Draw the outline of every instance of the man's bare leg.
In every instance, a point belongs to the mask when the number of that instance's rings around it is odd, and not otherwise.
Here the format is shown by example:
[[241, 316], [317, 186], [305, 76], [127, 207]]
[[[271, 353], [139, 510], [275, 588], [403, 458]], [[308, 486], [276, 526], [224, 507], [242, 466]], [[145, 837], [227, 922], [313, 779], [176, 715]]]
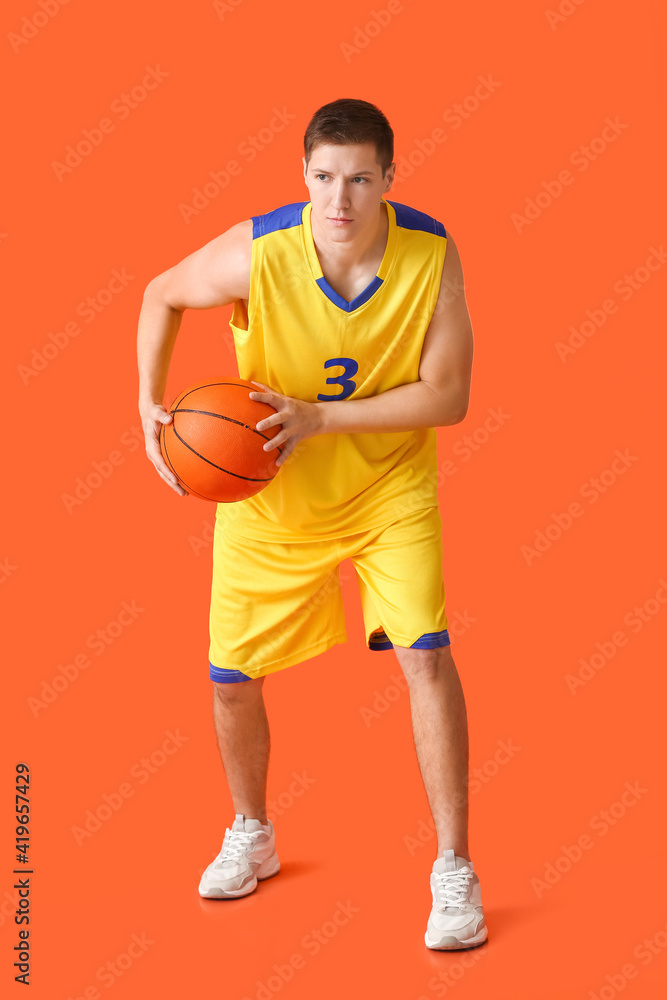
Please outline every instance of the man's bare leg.
[[438, 844], [438, 858], [447, 849], [453, 849], [457, 856], [470, 860], [468, 841], [468, 776], [469, 758], [467, 716], [462, 686], [449, 646], [427, 650], [395, 646], [394, 649], [408, 684], [410, 699], [414, 740], [421, 774], [436, 829]]
[[213, 683], [213, 714], [215, 729], [223, 765], [233, 802], [235, 812], [267, 823], [266, 806], [267, 779], [270, 748], [270, 731], [262, 691], [264, 677], [236, 683]]

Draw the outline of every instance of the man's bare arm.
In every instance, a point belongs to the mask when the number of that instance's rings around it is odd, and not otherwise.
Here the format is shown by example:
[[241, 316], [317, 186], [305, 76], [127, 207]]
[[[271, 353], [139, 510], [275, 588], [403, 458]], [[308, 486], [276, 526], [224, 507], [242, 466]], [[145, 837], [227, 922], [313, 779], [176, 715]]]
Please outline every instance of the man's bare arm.
[[322, 426], [320, 433], [343, 432], [386, 432], [410, 430], [422, 427], [451, 425], [463, 420], [468, 410], [473, 356], [473, 340], [472, 327], [465, 298], [462, 267], [457, 247], [449, 233], [437, 305], [424, 339], [419, 369], [419, 381], [399, 386], [373, 396], [355, 400], [321, 402], [314, 404], [320, 411]]
[[164, 394], [170, 362], [184, 311], [188, 308], [209, 309], [249, 297], [250, 267], [252, 243], [252, 220], [244, 220], [152, 280], [145, 289], [138, 323], [137, 352], [139, 379], [139, 406], [146, 443], [146, 452], [161, 477], [180, 495], [186, 495], [163, 459], [159, 447], [160, 424], [171, 422], [171, 417], [163, 406]]

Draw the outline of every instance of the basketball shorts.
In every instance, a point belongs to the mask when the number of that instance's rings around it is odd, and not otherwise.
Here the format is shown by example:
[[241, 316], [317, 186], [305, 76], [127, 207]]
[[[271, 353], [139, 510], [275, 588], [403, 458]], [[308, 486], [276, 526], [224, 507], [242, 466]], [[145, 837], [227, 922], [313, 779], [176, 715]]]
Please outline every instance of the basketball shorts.
[[389, 650], [395, 645], [417, 648], [433, 648], [450, 644], [442, 566], [442, 522], [438, 506], [412, 512], [386, 524], [340, 538], [328, 539], [296, 535], [287, 542], [261, 541], [232, 533], [218, 517], [214, 537], [210, 620], [209, 675], [214, 682], [239, 682], [264, 676], [310, 658], [347, 639], [339, 564], [349, 558], [358, 582], [367, 646], [372, 650]]

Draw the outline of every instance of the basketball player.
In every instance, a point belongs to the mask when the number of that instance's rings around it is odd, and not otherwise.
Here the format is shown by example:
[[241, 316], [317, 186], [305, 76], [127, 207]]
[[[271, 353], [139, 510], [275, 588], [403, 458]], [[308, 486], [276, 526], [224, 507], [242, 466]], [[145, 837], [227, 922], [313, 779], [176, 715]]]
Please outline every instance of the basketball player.
[[140, 406], [147, 453], [160, 476], [181, 496], [184, 492], [162, 458], [158, 443], [159, 426], [173, 419], [162, 406], [169, 364], [184, 309], [233, 305], [231, 320], [240, 377], [256, 383], [250, 397], [270, 404], [276, 412], [256, 423], [259, 431], [281, 424], [283, 429], [264, 447], [275, 455], [280, 471], [262, 492], [241, 502], [218, 505], [214, 540], [209, 653], [216, 733], [236, 815], [219, 854], [202, 875], [199, 892], [210, 899], [245, 896], [280, 870], [273, 824], [265, 812], [270, 738], [262, 691], [265, 678], [347, 640], [337, 565], [349, 556], [358, 577], [368, 648], [394, 651], [407, 680], [418, 761], [437, 833], [438, 853], [430, 875], [433, 903], [424, 940], [429, 948], [445, 950], [475, 947], [488, 939], [478, 880], [468, 850], [468, 740], [465, 701], [450, 647], [442, 570], [442, 527], [437, 494], [436, 428], [462, 422], [468, 407], [474, 344], [457, 247], [442, 221], [388, 198], [395, 172], [393, 132], [381, 110], [365, 101], [342, 98], [316, 111], [305, 132], [303, 166], [309, 201], [285, 205], [240, 222], [151, 281], [145, 290], [138, 331]]

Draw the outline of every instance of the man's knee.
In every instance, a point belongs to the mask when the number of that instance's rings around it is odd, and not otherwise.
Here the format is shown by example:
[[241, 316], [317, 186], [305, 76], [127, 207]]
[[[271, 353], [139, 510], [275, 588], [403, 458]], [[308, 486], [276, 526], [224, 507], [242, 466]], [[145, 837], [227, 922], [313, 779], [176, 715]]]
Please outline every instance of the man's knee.
[[410, 647], [402, 647], [394, 644], [394, 648], [399, 663], [408, 682], [426, 679], [434, 679], [445, 666], [454, 665], [450, 645], [428, 649], [418, 649]]
[[247, 701], [261, 694], [262, 689], [265, 678], [261, 677], [258, 678], [249, 678], [248, 680], [229, 683], [213, 681], [214, 696], [226, 704], [242, 702]]

